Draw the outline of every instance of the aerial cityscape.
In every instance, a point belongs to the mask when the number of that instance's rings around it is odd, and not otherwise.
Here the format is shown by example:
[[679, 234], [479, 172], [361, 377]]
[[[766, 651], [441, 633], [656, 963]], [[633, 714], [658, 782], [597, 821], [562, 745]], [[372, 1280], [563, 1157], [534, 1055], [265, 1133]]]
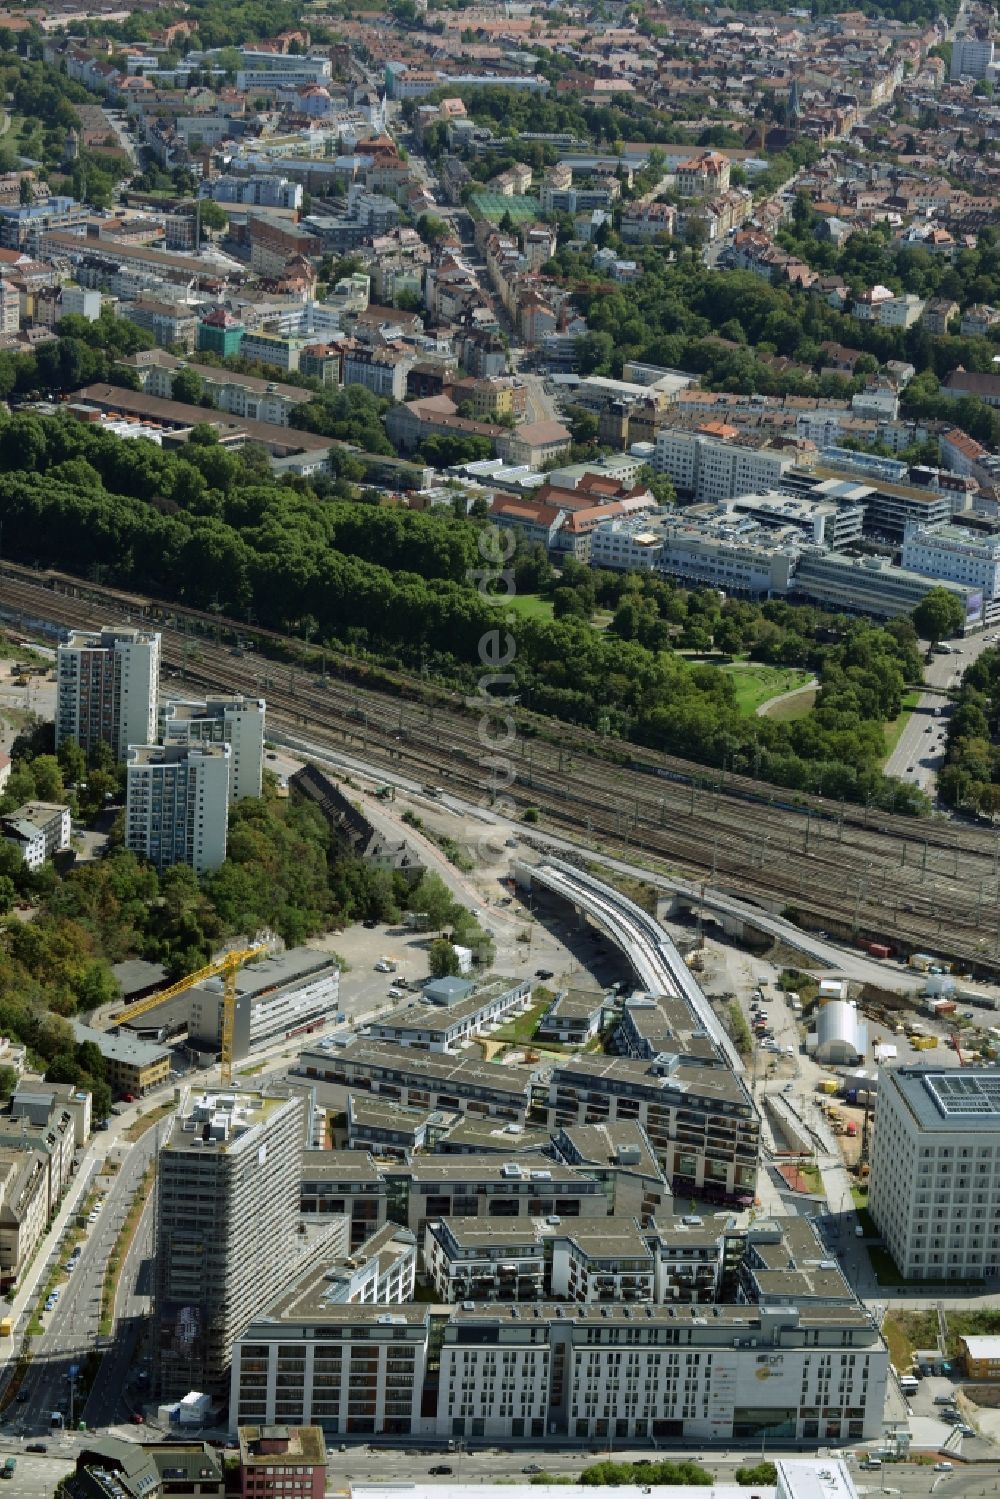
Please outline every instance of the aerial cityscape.
[[545, 1499], [557, 1485], [781, 1499], [997, 1495], [1000, 1480], [1000, 23], [985, 0], [870, 0], [860, 9], [725, 3], [139, 0], [138, 5], [8, 2], [0, 14], [0, 1478], [25, 1499], [468, 1499]]

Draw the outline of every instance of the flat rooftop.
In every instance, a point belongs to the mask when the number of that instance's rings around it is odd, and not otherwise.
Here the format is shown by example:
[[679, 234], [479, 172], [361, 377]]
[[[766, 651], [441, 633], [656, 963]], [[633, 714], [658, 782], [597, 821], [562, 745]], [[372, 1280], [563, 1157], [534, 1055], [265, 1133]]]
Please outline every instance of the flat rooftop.
[[609, 1124], [567, 1125], [558, 1131], [553, 1142], [558, 1150], [568, 1149], [571, 1159], [576, 1157], [576, 1163], [585, 1166], [631, 1171], [664, 1180], [661, 1168], [644, 1129], [636, 1123], [623, 1121]]
[[438, 1110], [417, 1108], [401, 1105], [375, 1095], [352, 1093], [349, 1100], [349, 1125], [362, 1130], [371, 1129], [386, 1130], [408, 1135], [431, 1123], [436, 1123], [444, 1127], [458, 1116]]
[[558, 1061], [553, 1068], [552, 1080], [555, 1085], [577, 1079], [586, 1086], [604, 1082], [611, 1093], [618, 1087], [641, 1093], [674, 1094], [695, 1103], [700, 1100], [728, 1105], [738, 1113], [750, 1118], [754, 1111], [746, 1089], [739, 1079], [725, 1067], [704, 1065], [675, 1057], [667, 1061], [650, 1061], [593, 1054]]
[[511, 1127], [494, 1119], [460, 1115], [455, 1122], [440, 1138], [434, 1148], [436, 1153], [450, 1156], [468, 1151], [492, 1151], [507, 1154], [524, 1150], [545, 1150], [550, 1142], [549, 1130], [520, 1125]]
[[568, 1226], [564, 1224], [553, 1237], [571, 1240], [587, 1258], [596, 1259], [623, 1257], [646, 1260], [652, 1269], [653, 1254], [634, 1220], [612, 1218], [605, 1221], [581, 1221]]
[[459, 1249], [471, 1251], [484, 1249], [499, 1255], [517, 1250], [533, 1250], [541, 1257], [543, 1253], [535, 1221], [522, 1219], [498, 1220], [486, 1221], [480, 1218], [450, 1217], [440, 1221]]
[[580, 1184], [582, 1190], [601, 1190], [593, 1179], [582, 1176], [580, 1171], [537, 1151], [519, 1151], [515, 1159], [514, 1154], [506, 1161], [492, 1151], [479, 1156], [469, 1154], [421, 1155], [405, 1166], [386, 1165], [383, 1170], [387, 1176], [408, 1175], [416, 1182], [446, 1179], [461, 1182], [509, 1182], [513, 1187], [518, 1183], [572, 1182]]
[[365, 1150], [333, 1150], [307, 1149], [302, 1152], [302, 1177], [303, 1181], [322, 1180], [334, 1180], [352, 1183], [379, 1181], [380, 1175], [379, 1170], [371, 1156]]
[[212, 1149], [224, 1151], [244, 1141], [255, 1129], [269, 1120], [291, 1102], [288, 1095], [231, 1090], [213, 1092], [190, 1089], [182, 1100], [173, 1123], [173, 1127], [163, 1148], [169, 1152], [208, 1155]]
[[1000, 1072], [991, 1069], [967, 1068], [953, 1072], [904, 1067], [892, 1070], [886, 1080], [901, 1096], [920, 1127], [930, 1131], [993, 1132], [1000, 1130]]
[[771, 1325], [776, 1318], [780, 1322], [785, 1315], [799, 1327], [873, 1327], [870, 1316], [860, 1304], [810, 1305], [800, 1308], [792, 1306], [771, 1308], [739, 1303], [670, 1306], [634, 1305], [627, 1303], [560, 1303], [556, 1302], [499, 1304], [486, 1302], [467, 1305], [463, 1303], [451, 1307], [450, 1325], [496, 1323], [503, 1327], [523, 1326], [527, 1330], [535, 1322], [567, 1322], [575, 1325], [583, 1341], [586, 1328], [634, 1325], [709, 1329], [721, 1327], [733, 1330], [760, 1330], [764, 1323]]
[[[274, 1425], [270, 1426], [242, 1426], [238, 1428], [241, 1463], [248, 1464], [255, 1468], [273, 1467], [282, 1471], [288, 1462], [326, 1466], [326, 1449], [322, 1430], [317, 1426], [296, 1426]], [[261, 1444], [272, 1450], [260, 1451]]]
[[383, 1073], [388, 1078], [419, 1083], [426, 1081], [445, 1087], [449, 1085], [483, 1089], [524, 1098], [534, 1075], [529, 1069], [472, 1059], [418, 1051], [392, 1043], [359, 1038], [345, 1046], [326, 1050], [307, 1048], [301, 1053], [301, 1063], [332, 1070], [335, 1064]]

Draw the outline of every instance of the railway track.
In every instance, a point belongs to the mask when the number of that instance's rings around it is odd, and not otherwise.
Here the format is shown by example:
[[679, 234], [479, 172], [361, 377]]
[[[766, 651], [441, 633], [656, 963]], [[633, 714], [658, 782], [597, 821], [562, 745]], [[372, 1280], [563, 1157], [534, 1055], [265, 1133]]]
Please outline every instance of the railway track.
[[[940, 821], [920, 822], [808, 798], [792, 806], [789, 793], [740, 776], [727, 776], [672, 758], [615, 745], [612, 759], [600, 737], [517, 710], [516, 780], [507, 793], [520, 808], [536, 807], [547, 825], [581, 841], [655, 857], [671, 868], [773, 908], [794, 908], [807, 925], [888, 941], [904, 952], [924, 947], [988, 973], [1000, 971], [1000, 837]], [[220, 641], [248, 635], [240, 624], [57, 575], [42, 578], [5, 563], [0, 568], [0, 609], [23, 628], [42, 620], [58, 626], [95, 627], [127, 618], [154, 623], [162, 635], [166, 687], [180, 693], [196, 688], [266, 695], [270, 720], [322, 746], [348, 751], [376, 767], [398, 768], [423, 781], [439, 782], [467, 800], [489, 801], [477, 715], [455, 695], [397, 673], [390, 693], [257, 654], [236, 654]], [[251, 635], [264, 647], [287, 652], [302, 648], [288, 638], [256, 630]], [[357, 671], [357, 662], [338, 668]]]

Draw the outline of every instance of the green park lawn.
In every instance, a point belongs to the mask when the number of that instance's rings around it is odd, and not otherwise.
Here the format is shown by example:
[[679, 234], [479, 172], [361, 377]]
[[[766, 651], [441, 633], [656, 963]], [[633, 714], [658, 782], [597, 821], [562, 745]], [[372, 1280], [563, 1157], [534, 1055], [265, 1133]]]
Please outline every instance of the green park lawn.
[[743, 716], [752, 717], [760, 705], [771, 698], [803, 686], [810, 681], [810, 673], [800, 668], [786, 667], [776, 667], [746, 662], [731, 662], [718, 668], [731, 678], [735, 687], [737, 707]]
[[551, 600], [540, 595], [527, 593], [529, 594], [513, 594], [504, 600], [505, 609], [512, 610], [525, 618], [547, 621], [553, 618], [553, 608]]

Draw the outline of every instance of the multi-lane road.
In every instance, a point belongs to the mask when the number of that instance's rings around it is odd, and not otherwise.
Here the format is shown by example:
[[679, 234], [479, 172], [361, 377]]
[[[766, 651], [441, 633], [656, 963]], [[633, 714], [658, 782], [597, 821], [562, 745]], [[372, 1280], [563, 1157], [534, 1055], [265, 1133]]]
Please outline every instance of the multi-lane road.
[[948, 654], [935, 654], [925, 668], [925, 683], [930, 690], [923, 693], [909, 717], [885, 766], [885, 773], [919, 785], [933, 798], [935, 792], [937, 775], [943, 763], [945, 738], [951, 706], [943, 692], [958, 686], [965, 668], [993, 643], [992, 632], [988, 635], [979, 634], [955, 643]]
[[[13, 1405], [14, 1429], [27, 1436], [50, 1432], [52, 1412], [65, 1410], [66, 1423], [70, 1424], [71, 1372], [81, 1368], [86, 1357], [98, 1344], [101, 1291], [106, 1266], [141, 1177], [152, 1157], [156, 1133], [154, 1128], [132, 1146], [115, 1150], [121, 1166], [111, 1179], [99, 1219], [85, 1241], [77, 1267], [64, 1283], [59, 1301], [51, 1312], [43, 1313], [43, 1334], [33, 1342], [33, 1357], [22, 1388], [28, 1398]], [[90, 1410], [94, 1395], [88, 1403], [88, 1425], [105, 1425], [115, 1417], [121, 1387], [108, 1388], [105, 1399]], [[73, 1420], [82, 1416], [73, 1388]]]

